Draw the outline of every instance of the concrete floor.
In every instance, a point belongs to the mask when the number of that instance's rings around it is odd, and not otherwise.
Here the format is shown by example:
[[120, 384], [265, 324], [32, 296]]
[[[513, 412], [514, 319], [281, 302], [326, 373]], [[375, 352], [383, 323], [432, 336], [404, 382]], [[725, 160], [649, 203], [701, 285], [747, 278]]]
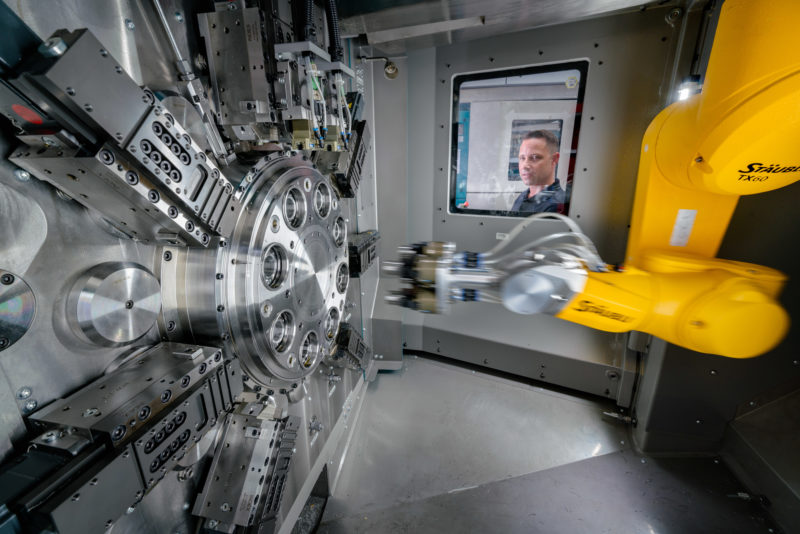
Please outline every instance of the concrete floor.
[[639, 532], [648, 534], [710, 532], [745, 533], [777, 531], [754, 503], [730, 496], [745, 490], [722, 463], [711, 458], [645, 459], [630, 449], [626, 427], [601, 416], [611, 407], [607, 401], [588, 400], [424, 358], [410, 356], [401, 371], [381, 374], [371, 385], [338, 479], [329, 498], [318, 533], [492, 532], [606, 533]]

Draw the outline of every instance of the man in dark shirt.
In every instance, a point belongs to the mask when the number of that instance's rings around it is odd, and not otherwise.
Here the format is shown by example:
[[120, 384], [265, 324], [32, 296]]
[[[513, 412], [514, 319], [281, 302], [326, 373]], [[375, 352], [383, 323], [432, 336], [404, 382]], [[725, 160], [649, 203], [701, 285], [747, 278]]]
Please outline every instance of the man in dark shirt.
[[511, 211], [540, 213], [541, 212], [562, 212], [565, 202], [565, 193], [555, 175], [556, 166], [560, 155], [558, 151], [559, 145], [558, 140], [552, 132], [545, 130], [534, 130], [525, 135], [519, 148], [519, 170], [521, 180], [528, 188], [519, 195], [515, 200]]

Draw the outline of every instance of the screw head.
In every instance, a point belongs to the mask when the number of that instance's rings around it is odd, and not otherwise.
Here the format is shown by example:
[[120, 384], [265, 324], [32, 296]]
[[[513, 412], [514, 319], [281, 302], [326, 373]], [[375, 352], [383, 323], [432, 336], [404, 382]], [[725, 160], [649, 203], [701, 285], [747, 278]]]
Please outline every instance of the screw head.
[[31, 397], [32, 393], [32, 389], [31, 388], [27, 386], [22, 386], [17, 392], [17, 398], [21, 400], [27, 399]]
[[135, 28], [135, 23], [130, 19], [125, 19], [125, 24], [126, 28], [130, 30], [134, 30]]
[[30, 399], [25, 403], [24, 408], [25, 412], [30, 412], [34, 411], [37, 407], [38, 406], [38, 402], [34, 399]]
[[39, 46], [38, 50], [44, 57], [55, 57], [63, 55], [67, 48], [66, 43], [59, 37], [51, 37]]
[[6, 273], [1, 276], [0, 277], [0, 282], [4, 285], [10, 285], [14, 282], [15, 278], [14, 276], [8, 273]]
[[23, 169], [17, 169], [14, 171], [14, 175], [16, 179], [22, 182], [26, 182], [30, 180], [31, 176], [29, 172]]

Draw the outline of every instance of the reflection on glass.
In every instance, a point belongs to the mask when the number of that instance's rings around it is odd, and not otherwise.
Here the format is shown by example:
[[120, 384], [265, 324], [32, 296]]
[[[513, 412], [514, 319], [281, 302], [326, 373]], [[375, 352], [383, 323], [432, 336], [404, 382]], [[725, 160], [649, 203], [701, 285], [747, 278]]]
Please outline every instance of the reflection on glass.
[[523, 216], [539, 212], [567, 213], [571, 196], [581, 112], [588, 61], [577, 61], [568, 63], [459, 75], [454, 78], [454, 114], [450, 195], [450, 212], [459, 213]]

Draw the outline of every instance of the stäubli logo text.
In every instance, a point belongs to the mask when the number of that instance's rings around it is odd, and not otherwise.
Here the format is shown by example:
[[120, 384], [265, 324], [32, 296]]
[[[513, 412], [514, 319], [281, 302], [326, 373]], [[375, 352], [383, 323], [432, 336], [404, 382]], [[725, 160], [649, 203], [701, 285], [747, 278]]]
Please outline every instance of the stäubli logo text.
[[770, 174], [797, 172], [800, 171], [800, 166], [784, 166], [780, 164], [764, 164], [759, 162], [755, 162], [747, 165], [746, 169], [737, 170], [740, 174], [738, 181], [743, 181], [762, 182], [766, 181], [770, 178]]
[[586, 312], [596, 314], [606, 318], [622, 322], [630, 322], [634, 319], [629, 316], [613, 311], [602, 305], [596, 304], [588, 300], [583, 300], [578, 303], [577, 307], [573, 308], [575, 311], [582, 312]]

